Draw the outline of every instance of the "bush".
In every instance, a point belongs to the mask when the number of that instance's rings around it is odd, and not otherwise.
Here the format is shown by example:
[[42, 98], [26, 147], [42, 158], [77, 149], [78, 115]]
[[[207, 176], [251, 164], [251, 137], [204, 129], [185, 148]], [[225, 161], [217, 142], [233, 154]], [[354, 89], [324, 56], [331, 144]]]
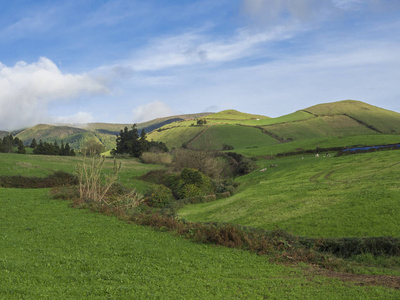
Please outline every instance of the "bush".
[[179, 193], [181, 197], [179, 198], [187, 198], [192, 197], [199, 196], [203, 195], [201, 188], [200, 188], [194, 184], [186, 184], [182, 186], [179, 192]]
[[77, 177], [69, 173], [62, 171], [57, 171], [45, 177], [30, 177], [18, 175], [14, 176], [0, 176], [0, 186], [8, 188], [50, 188], [54, 187], [74, 185], [78, 184]]
[[229, 184], [225, 185], [225, 183], [215, 181], [198, 170], [189, 168], [184, 168], [181, 173], [173, 173], [162, 170], [154, 170], [142, 176], [141, 179], [150, 182], [165, 186], [170, 189], [175, 199], [181, 199], [199, 196], [213, 195], [216, 193], [230, 192], [230, 188]]
[[161, 152], [146, 152], [142, 154], [141, 159], [144, 163], [149, 164], [171, 164], [172, 162], [172, 157], [169, 153]]
[[[390, 237], [375, 237], [363, 238], [355, 237], [353, 238], [329, 238], [318, 241], [313, 241], [318, 251], [329, 252], [337, 256], [347, 258], [355, 255], [359, 255], [365, 253], [369, 253], [375, 255], [379, 255], [400, 256], [400, 238]], [[310, 239], [304, 239], [303, 244], [307, 245], [307, 243], [310, 243]]]
[[196, 169], [209, 176], [213, 178], [217, 179], [221, 177], [223, 173], [225, 168], [223, 162], [215, 157], [216, 154], [214, 152], [204, 151], [199, 151], [183, 149], [178, 149], [174, 151], [173, 158], [173, 164], [175, 171], [180, 171], [185, 168], [189, 168]]
[[234, 175], [244, 175], [249, 173], [253, 171], [257, 168], [257, 166], [254, 160], [237, 153], [233, 152], [228, 152], [224, 155], [231, 158], [231, 160], [230, 164], [233, 170]]
[[152, 190], [148, 194], [145, 201], [149, 206], [161, 208], [166, 206], [170, 204], [170, 203], [174, 198], [171, 189], [163, 185], [156, 185], [158, 186], [152, 188]]

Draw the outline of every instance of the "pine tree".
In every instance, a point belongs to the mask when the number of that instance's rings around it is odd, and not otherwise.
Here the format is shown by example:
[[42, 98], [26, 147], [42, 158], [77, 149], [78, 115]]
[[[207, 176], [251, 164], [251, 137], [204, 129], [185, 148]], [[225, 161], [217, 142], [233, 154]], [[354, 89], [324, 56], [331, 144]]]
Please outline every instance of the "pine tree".
[[26, 150], [24, 145], [22, 141], [20, 140], [18, 140], [18, 149], [17, 153], [24, 154], [26, 154]]
[[[119, 135], [116, 140], [116, 149], [112, 150], [112, 154], [122, 154], [127, 153], [134, 157], [140, 157], [143, 151], [142, 144], [138, 132], [136, 124], [135, 123], [130, 131], [126, 126], [123, 131], [121, 130]], [[142, 141], [145, 141], [145, 132]]]
[[35, 138], [33, 138], [30, 145], [30, 148], [34, 148], [33, 149], [37, 147], [37, 143]]

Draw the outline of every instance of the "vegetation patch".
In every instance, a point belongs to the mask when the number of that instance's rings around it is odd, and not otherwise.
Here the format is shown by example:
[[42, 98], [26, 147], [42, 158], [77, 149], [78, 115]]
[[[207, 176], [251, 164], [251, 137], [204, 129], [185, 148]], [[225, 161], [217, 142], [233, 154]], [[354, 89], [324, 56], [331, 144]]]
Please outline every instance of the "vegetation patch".
[[76, 176], [66, 172], [62, 171], [57, 171], [45, 177], [30, 177], [19, 175], [6, 175], [0, 176], [0, 187], [11, 188], [22, 188], [26, 189], [39, 188], [50, 188], [54, 187], [75, 185], [78, 184], [78, 180]]

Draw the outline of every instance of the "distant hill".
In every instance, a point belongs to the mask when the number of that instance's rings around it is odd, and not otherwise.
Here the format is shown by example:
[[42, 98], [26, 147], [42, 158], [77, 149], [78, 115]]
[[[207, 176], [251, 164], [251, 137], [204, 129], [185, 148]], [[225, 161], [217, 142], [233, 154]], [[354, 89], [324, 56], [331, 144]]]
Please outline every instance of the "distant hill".
[[316, 105], [278, 118], [269, 118], [265, 116], [247, 114], [231, 110], [211, 114], [206, 117], [207, 125], [197, 126], [191, 122], [177, 122], [166, 125], [151, 133], [148, 138], [167, 143], [168, 147], [179, 147], [183, 145], [188, 148], [218, 150], [233, 148], [237, 152], [251, 156], [260, 156], [272, 153], [288, 152], [313, 148], [326, 145], [332, 147], [333, 140], [339, 146], [400, 142], [400, 114], [364, 103], [360, 101], [350, 100]]
[[206, 119], [225, 120], [237, 120], [235, 121], [242, 120], [253, 120], [262, 119], [266, 119], [270, 118], [266, 116], [249, 114], [241, 112], [234, 110], [225, 110], [217, 113], [209, 114], [206, 118]]
[[4, 138], [2, 137], [9, 135], [9, 132], [3, 131], [0, 130], [0, 138]]
[[[92, 123], [87, 124], [57, 125], [39, 124], [13, 134], [23, 141], [25, 145], [29, 145], [34, 137], [38, 143], [40, 140], [50, 142], [57, 141], [59, 144], [62, 140], [65, 143], [69, 143], [72, 148], [77, 149], [81, 149], [85, 142], [93, 139], [104, 145], [107, 151], [108, 150], [115, 148], [116, 136], [126, 127], [130, 128], [133, 124]], [[199, 113], [197, 114], [191, 114], [174, 116], [161, 118], [137, 124], [138, 129], [140, 132], [143, 128], [146, 133], [150, 132], [168, 124], [179, 121], [193, 119], [209, 115], [211, 113]], [[9, 134], [8, 132], [0, 131], [0, 137]]]
[[[138, 130], [144, 129], [148, 135], [149, 140], [165, 142], [169, 148], [186, 147], [196, 149], [223, 150], [232, 149], [236, 152], [249, 156], [264, 156], [277, 153], [298, 151], [320, 147], [368, 145], [400, 142], [400, 114], [359, 101], [350, 100], [315, 105], [277, 118], [271, 118], [266, 116], [249, 114], [233, 110], [226, 110], [215, 113], [203, 113], [171, 116], [137, 124]], [[32, 139], [54, 142], [55, 141], [67, 143], [72, 147], [79, 150], [86, 141], [93, 139], [104, 145], [107, 150], [115, 148], [116, 137], [124, 127], [130, 128], [133, 124], [89, 123], [90, 124], [58, 125], [60, 126], [40, 124], [12, 134], [23, 141], [28, 146]], [[207, 121], [205, 125], [198, 126], [196, 120], [202, 117]], [[4, 131], [0, 131], [0, 137], [10, 133]]]

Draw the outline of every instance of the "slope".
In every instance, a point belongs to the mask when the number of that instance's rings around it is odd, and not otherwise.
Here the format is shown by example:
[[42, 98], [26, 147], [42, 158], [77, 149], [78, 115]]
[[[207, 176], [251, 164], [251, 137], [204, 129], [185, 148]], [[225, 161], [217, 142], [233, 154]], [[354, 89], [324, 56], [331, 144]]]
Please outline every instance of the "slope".
[[400, 132], [400, 114], [370, 105], [359, 101], [347, 100], [331, 103], [322, 104], [304, 109], [278, 118], [270, 118], [263, 116], [246, 114], [233, 110], [229, 110], [209, 115], [205, 118], [208, 123], [204, 126], [197, 126], [192, 122], [176, 122], [162, 127], [148, 136], [152, 139], [165, 142], [169, 147], [178, 147], [183, 144], [196, 149], [204, 149], [219, 150], [224, 149], [224, 145], [232, 146], [235, 151], [250, 156], [259, 156], [268, 153], [277, 153], [299, 151], [303, 149], [312, 149], [321, 144], [330, 144], [326, 147], [336, 147], [329, 140], [334, 140], [339, 146], [358, 145], [373, 145], [377, 143], [394, 143], [399, 142], [398, 131]]
[[179, 216], [190, 221], [210, 222], [215, 221], [233, 223], [273, 230], [277, 226], [294, 234], [303, 236], [326, 237], [400, 236], [400, 206], [398, 202], [400, 189], [398, 185], [400, 178], [400, 166], [398, 162], [399, 150], [388, 151], [362, 154], [342, 157], [321, 157], [317, 158], [312, 155], [295, 156], [276, 159], [272, 162], [277, 167], [270, 167], [271, 161], [265, 160], [258, 160], [259, 170], [266, 168], [263, 172], [257, 171], [236, 179], [240, 189], [231, 197], [208, 203], [186, 206], [177, 212]]

